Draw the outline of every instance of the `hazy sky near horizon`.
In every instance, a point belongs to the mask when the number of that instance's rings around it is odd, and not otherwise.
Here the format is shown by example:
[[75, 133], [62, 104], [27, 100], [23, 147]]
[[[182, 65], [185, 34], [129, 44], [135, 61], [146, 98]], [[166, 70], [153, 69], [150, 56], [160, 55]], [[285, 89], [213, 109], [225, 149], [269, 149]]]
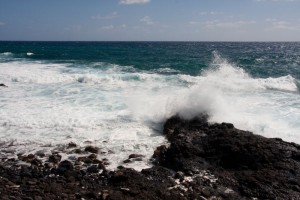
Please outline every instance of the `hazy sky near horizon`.
[[300, 41], [300, 0], [0, 0], [0, 40], [27, 40], [68, 41], [72, 40], [81, 41]]

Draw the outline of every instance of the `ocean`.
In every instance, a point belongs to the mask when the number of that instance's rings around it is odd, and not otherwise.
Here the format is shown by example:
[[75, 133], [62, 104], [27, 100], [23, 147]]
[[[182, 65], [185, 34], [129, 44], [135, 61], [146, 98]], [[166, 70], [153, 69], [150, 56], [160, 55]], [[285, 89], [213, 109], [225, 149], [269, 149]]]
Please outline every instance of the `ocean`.
[[[290, 142], [300, 143], [300, 43], [268, 42], [140, 42], [0, 42], [0, 82], [9, 87], [0, 87], [0, 158], [39, 152], [50, 154], [54, 151], [65, 151], [68, 143], [73, 142], [81, 146], [93, 145], [100, 148], [99, 157], [108, 158], [110, 163], [109, 168], [113, 169], [119, 165], [132, 153], [142, 154], [146, 156], [143, 161], [126, 164], [126, 166], [142, 169], [151, 165], [149, 159], [156, 147], [167, 142], [162, 133], [163, 124], [166, 119], [177, 114], [186, 119], [190, 119], [204, 112], [210, 116], [209, 122], [226, 122], [233, 123], [235, 127], [271, 138], [277, 137]], [[62, 159], [74, 159], [74, 155], [65, 153]]]

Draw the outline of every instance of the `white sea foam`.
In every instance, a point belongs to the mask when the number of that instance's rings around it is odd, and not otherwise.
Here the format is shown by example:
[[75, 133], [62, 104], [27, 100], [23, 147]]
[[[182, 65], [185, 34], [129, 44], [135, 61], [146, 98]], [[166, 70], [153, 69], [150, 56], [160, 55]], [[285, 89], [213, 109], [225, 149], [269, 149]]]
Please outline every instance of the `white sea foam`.
[[[132, 153], [142, 153], [149, 159], [157, 145], [166, 142], [161, 134], [161, 123], [169, 117], [177, 113], [186, 118], [193, 118], [203, 111], [210, 114], [212, 122], [230, 122], [239, 128], [249, 130], [268, 137], [280, 137], [286, 140], [300, 143], [298, 135], [300, 131], [300, 101], [296, 80], [291, 76], [262, 79], [254, 79], [242, 69], [232, 64], [216, 54], [211, 67], [198, 76], [178, 75], [165, 75], [136, 71], [131, 67], [125, 67], [104, 63], [97, 63], [91, 68], [75, 68], [68, 64], [57, 64], [27, 61], [0, 62], [0, 81], [10, 87], [1, 89], [0, 98], [1, 113], [0, 118], [0, 144], [2, 148], [0, 156], [6, 152], [23, 153], [35, 152], [41, 150], [49, 153], [53, 149], [72, 141], [84, 146], [88, 143], [98, 146], [111, 163], [110, 168], [116, 167]], [[148, 166], [146, 159], [145, 162], [134, 163], [132, 166], [138, 169]]]
[[27, 52], [26, 55], [29, 56], [31, 56], [35, 54], [31, 52]]
[[[155, 147], [164, 142], [164, 138], [153, 128], [131, 116], [131, 112], [126, 104], [126, 96], [136, 89], [142, 90], [147, 88], [145, 82], [154, 83], [152, 87], [159, 86], [158, 80], [164, 78], [157, 75], [130, 73], [123, 73], [118, 70], [115, 74], [95, 69], [76, 69], [68, 70], [67, 66], [59, 64], [49, 64], [38, 62], [11, 62], [7, 63], [0, 63], [0, 81], [10, 86], [0, 94], [1, 102], [0, 130], [1, 134], [0, 141], [5, 141], [7, 148], [16, 153], [33, 152], [38, 150], [49, 151], [59, 145], [73, 141], [84, 146], [86, 141], [90, 141], [94, 145], [101, 147], [103, 152], [113, 151], [114, 153], [107, 155], [112, 163], [109, 167], [114, 168], [124, 160], [132, 153], [142, 153], [149, 158], [152, 154]], [[147, 162], [136, 163], [136, 168], [148, 166]]]

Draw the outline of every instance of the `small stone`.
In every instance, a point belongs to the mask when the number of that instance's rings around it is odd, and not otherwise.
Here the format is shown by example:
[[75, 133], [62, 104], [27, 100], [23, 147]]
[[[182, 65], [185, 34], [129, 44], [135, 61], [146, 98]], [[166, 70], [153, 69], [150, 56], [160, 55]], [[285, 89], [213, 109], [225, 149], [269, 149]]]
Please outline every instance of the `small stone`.
[[62, 156], [58, 154], [53, 154], [49, 156], [49, 162], [56, 163], [58, 163], [61, 159]]
[[73, 165], [70, 161], [66, 160], [63, 160], [65, 161], [60, 162], [58, 168], [56, 169], [64, 171], [70, 170], [73, 170]]
[[96, 153], [97, 154], [99, 150], [99, 148], [91, 146], [87, 146], [86, 148], [85, 146], [85, 151], [93, 153]]
[[69, 150], [69, 148], [73, 148], [77, 147], [77, 144], [73, 142], [70, 142], [67, 147]]
[[132, 158], [137, 158], [146, 157], [144, 155], [138, 154], [131, 154], [130, 156], [129, 154], [129, 159]]
[[122, 162], [124, 163], [130, 163], [134, 162], [130, 159], [127, 159]]

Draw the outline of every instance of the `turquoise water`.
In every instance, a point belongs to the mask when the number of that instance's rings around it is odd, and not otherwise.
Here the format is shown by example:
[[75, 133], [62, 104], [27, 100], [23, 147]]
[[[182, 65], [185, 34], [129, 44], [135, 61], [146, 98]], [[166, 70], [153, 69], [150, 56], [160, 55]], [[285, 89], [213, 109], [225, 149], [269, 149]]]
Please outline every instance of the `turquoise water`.
[[[153, 71], [162, 68], [168, 68], [176, 70], [180, 73], [186, 74], [194, 76], [200, 74], [202, 70], [210, 66], [211, 60], [213, 55], [212, 52], [216, 51], [225, 58], [241, 67], [254, 77], [264, 77], [262, 78], [284, 76], [288, 74], [298, 79], [300, 78], [300, 43], [286, 43], [282, 42], [274, 43], [257, 43], [253, 42], [249, 43], [211, 42], [0, 42], [0, 52], [10, 52], [14, 54], [14, 58], [29, 58], [32, 60], [39, 60], [53, 62], [68, 62], [78, 66], [85, 67], [94, 62], [101, 62], [120, 65], [121, 66], [132, 66], [136, 69]], [[29, 52], [35, 52], [30, 56], [26, 55]]]
[[[148, 166], [148, 159], [157, 145], [167, 142], [161, 134], [162, 123], [170, 116], [178, 114], [186, 118], [192, 118], [203, 112], [209, 113], [211, 122], [229, 122], [240, 128], [268, 137], [279, 137], [285, 140], [300, 143], [300, 105], [299, 90], [300, 68], [300, 43], [267, 43], [193, 42], [0, 42], [0, 83], [6, 84], [8, 88], [0, 88], [0, 134], [1, 156], [17, 153], [33, 153], [39, 149], [49, 154], [54, 148], [63, 148], [66, 143], [73, 141], [82, 146], [92, 144], [101, 147], [104, 154], [98, 156], [106, 156], [112, 161], [111, 169], [118, 165], [132, 153], [142, 153], [147, 156], [143, 162], [135, 163], [134, 167], [141, 168]], [[115, 153], [108, 153], [110, 149]]]

